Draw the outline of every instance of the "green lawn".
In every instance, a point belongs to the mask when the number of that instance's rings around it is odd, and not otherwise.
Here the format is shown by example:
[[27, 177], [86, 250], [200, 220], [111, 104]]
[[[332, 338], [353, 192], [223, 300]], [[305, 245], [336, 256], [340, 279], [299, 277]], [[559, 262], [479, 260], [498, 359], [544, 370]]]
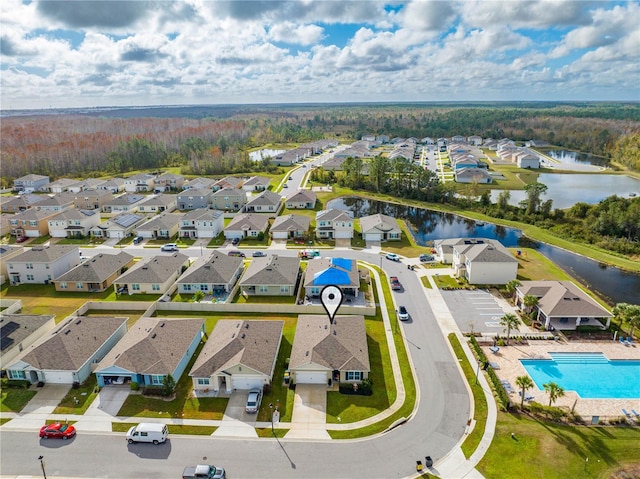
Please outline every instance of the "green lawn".
[[38, 245], [43, 244], [50, 240], [52, 238], [48, 235], [43, 235], [45, 236], [41, 236], [34, 238], [30, 241], [30, 245]]
[[456, 288], [460, 287], [456, 279], [451, 276], [447, 275], [442, 275], [434, 275], [433, 279], [435, 280], [436, 286], [440, 289], [447, 287], [450, 288]]
[[85, 238], [62, 238], [56, 243], [59, 245], [75, 245], [87, 247], [90, 247], [104, 243], [105, 239], [96, 237], [89, 237]]
[[37, 391], [23, 388], [3, 387], [1, 392], [0, 407], [0, 412], [13, 412], [17, 413], [21, 411], [30, 400], [36, 395]]
[[97, 396], [97, 380], [95, 374], [91, 374], [89, 378], [77, 389], [71, 388], [53, 412], [55, 414], [76, 414], [80, 415], [85, 413], [93, 401]]
[[[531, 419], [523, 415], [498, 412], [498, 420], [493, 441], [487, 453], [476, 468], [488, 479], [509, 477], [520, 478], [530, 477], [550, 479], [559, 478], [610, 478], [613, 472], [627, 466], [635, 465], [637, 474], [640, 466], [640, 427], [568, 426]], [[621, 479], [639, 477], [634, 474], [614, 476]]]
[[431, 283], [430, 282], [426, 276], [424, 276], [420, 278], [422, 283], [424, 287], [428, 289], [432, 289]]

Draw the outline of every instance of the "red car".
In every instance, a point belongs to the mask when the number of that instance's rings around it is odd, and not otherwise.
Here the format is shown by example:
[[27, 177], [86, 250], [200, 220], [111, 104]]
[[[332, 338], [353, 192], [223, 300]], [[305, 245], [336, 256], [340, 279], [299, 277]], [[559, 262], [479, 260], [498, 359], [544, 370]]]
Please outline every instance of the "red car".
[[67, 439], [75, 436], [76, 432], [75, 427], [69, 424], [57, 423], [41, 426], [39, 436], [44, 439], [51, 438], [58, 438]]
[[17, 244], [18, 243], [21, 243], [27, 241], [29, 238], [25, 236], [21, 236], [16, 239]]

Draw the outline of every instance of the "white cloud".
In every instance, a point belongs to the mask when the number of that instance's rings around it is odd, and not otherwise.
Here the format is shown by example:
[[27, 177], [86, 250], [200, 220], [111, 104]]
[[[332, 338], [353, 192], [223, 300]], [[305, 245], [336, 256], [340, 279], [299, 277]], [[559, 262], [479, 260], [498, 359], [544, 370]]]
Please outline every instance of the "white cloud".
[[323, 38], [323, 33], [324, 29], [320, 26], [307, 24], [303, 25], [296, 25], [291, 22], [285, 22], [275, 25], [269, 29], [269, 38], [277, 42], [282, 42], [291, 44], [295, 44], [307, 46], [317, 43]]

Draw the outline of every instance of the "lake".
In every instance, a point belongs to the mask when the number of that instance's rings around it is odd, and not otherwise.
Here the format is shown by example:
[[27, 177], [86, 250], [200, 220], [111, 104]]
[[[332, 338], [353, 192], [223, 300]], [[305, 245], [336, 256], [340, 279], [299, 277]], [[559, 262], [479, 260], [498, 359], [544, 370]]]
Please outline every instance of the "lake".
[[569, 274], [606, 298], [613, 304], [623, 302], [640, 305], [640, 275], [609, 266], [554, 246], [534, 241], [522, 235], [521, 230], [488, 223], [480, 223], [458, 215], [398, 204], [356, 197], [342, 197], [327, 202], [327, 208], [335, 208], [352, 212], [355, 218], [378, 213], [405, 219], [417, 244], [424, 246], [431, 246], [433, 240], [460, 237], [476, 238], [481, 237], [499, 240], [505, 247], [531, 247], [536, 249]]
[[[567, 209], [579, 201], [591, 204], [595, 204], [608, 197], [615, 194], [627, 198], [631, 193], [640, 195], [640, 180], [624, 175], [598, 174], [560, 174], [544, 173], [539, 175], [538, 182], [547, 186], [548, 190], [542, 197], [543, 202], [549, 199], [553, 200], [553, 208]], [[510, 190], [511, 196], [509, 204], [516, 206], [522, 201], [526, 199], [526, 192], [522, 190]], [[491, 190], [491, 200], [495, 203], [499, 194], [503, 190]]]
[[567, 164], [583, 164], [601, 166], [608, 166], [609, 162], [607, 159], [580, 152], [565, 150], [551, 150], [543, 152], [543, 153], [557, 161]]

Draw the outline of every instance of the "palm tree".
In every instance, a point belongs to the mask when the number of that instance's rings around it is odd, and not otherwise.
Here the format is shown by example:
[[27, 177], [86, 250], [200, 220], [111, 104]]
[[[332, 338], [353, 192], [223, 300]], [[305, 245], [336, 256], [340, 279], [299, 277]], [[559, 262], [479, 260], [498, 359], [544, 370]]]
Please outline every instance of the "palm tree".
[[508, 313], [500, 318], [500, 325], [506, 328], [507, 334], [507, 346], [509, 343], [510, 333], [512, 329], [519, 331], [519, 319], [514, 313]]
[[522, 389], [521, 394], [521, 409], [523, 406], [524, 400], [525, 398], [526, 390], [534, 386], [533, 382], [528, 375], [518, 376], [514, 383]]
[[526, 311], [531, 320], [533, 320], [535, 315], [532, 314], [535, 309], [539, 304], [539, 299], [537, 296], [531, 295], [528, 294], [523, 297], [523, 303], [526, 309]]
[[516, 291], [517, 287], [521, 286], [521, 282], [517, 279], [513, 279], [508, 282], [505, 287], [506, 287], [506, 291], [511, 295], [512, 300], [515, 296]]
[[621, 320], [621, 323], [627, 322], [631, 326], [631, 330], [629, 335], [632, 336], [635, 328], [640, 326], [640, 305], [633, 305], [625, 303], [618, 303], [612, 310], [614, 315]]
[[549, 396], [549, 407], [559, 398], [564, 396], [564, 389], [555, 383], [554, 382], [551, 382], [543, 384], [544, 389], [548, 392]]

